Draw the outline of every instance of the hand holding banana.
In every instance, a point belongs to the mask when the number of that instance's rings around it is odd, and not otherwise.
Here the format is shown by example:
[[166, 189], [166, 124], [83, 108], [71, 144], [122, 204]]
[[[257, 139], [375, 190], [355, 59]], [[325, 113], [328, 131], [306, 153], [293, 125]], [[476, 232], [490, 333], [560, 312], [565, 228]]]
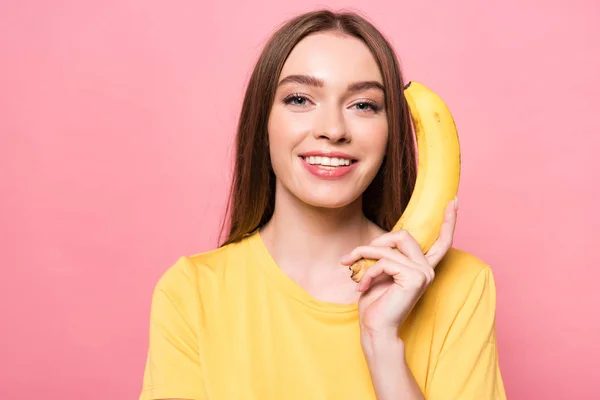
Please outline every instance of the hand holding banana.
[[398, 329], [421, 296], [433, 281], [435, 275], [434, 269], [452, 245], [457, 216], [457, 200], [450, 202], [446, 208], [440, 234], [437, 240], [426, 254], [422, 253], [421, 246], [409, 232], [404, 230], [394, 231], [378, 236], [367, 246], [360, 246], [342, 258], [342, 264], [349, 265], [362, 258], [375, 259], [376, 263], [365, 272], [356, 289], [362, 293], [359, 300], [359, 318], [362, 332], [372, 337], [396, 338]]

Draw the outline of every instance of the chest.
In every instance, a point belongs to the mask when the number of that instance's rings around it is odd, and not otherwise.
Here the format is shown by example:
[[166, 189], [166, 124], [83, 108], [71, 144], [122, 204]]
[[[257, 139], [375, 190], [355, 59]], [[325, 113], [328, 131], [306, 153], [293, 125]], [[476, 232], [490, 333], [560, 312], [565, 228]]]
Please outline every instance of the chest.
[[[239, 284], [231, 287], [223, 287], [200, 306], [198, 341], [201, 368], [208, 398], [212, 400], [280, 399], [293, 400], [349, 399], [376, 400], [368, 367], [360, 343], [360, 330], [358, 311], [348, 312], [347, 308], [324, 308], [320, 301], [276, 289], [259, 281], [244, 280], [245, 285]], [[430, 325], [422, 323], [423, 318], [413, 317], [407, 323], [401, 335], [407, 346], [407, 361], [420, 385], [425, 383], [429, 363], [430, 341]]]
[[199, 339], [204, 379], [208, 396], [211, 400], [280, 399], [292, 400], [353, 398], [368, 400], [375, 399], [369, 372], [360, 343], [360, 330], [356, 314], [340, 315], [321, 314], [303, 305], [285, 302], [280, 299], [271, 299], [262, 305], [250, 304], [219, 316], [215, 315]]

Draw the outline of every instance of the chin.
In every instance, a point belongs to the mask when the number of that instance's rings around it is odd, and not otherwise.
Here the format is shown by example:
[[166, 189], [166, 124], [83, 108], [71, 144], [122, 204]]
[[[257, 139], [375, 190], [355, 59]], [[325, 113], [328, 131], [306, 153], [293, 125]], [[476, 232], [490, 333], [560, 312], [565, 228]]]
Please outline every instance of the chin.
[[345, 180], [335, 180], [329, 181], [323, 180], [311, 181], [305, 181], [301, 179], [277, 180], [276, 187], [276, 192], [282, 201], [287, 197], [289, 201], [299, 201], [303, 203], [316, 208], [335, 209], [346, 207], [360, 200], [361, 195], [367, 186], [363, 187], [364, 181], [360, 176], [354, 178], [352, 182]]
[[350, 205], [356, 201], [360, 197], [360, 193], [358, 193], [354, 196], [347, 196], [349, 195], [340, 196], [339, 194], [331, 193], [320, 195], [316, 193], [307, 194], [306, 193], [295, 196], [303, 202], [313, 207], [322, 208], [333, 209], [337, 209], [345, 207]]

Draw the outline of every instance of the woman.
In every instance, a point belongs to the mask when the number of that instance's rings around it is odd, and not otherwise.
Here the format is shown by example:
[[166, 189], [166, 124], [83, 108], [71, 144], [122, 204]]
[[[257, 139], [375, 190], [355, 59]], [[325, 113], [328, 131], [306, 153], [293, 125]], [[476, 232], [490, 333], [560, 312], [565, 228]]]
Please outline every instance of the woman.
[[[181, 258], [157, 282], [152, 303], [149, 350], [141, 399], [261, 399], [464, 399], [505, 399], [495, 340], [495, 288], [491, 268], [475, 256], [451, 247], [456, 220], [456, 201], [449, 203], [439, 239], [426, 255], [407, 231], [389, 232], [408, 202], [415, 182], [415, 154], [407, 105], [403, 93], [404, 84], [393, 50], [377, 30], [358, 15], [322, 11], [303, 14], [281, 27], [266, 45], [250, 78], [239, 122], [235, 171], [231, 193], [228, 237], [218, 249]], [[378, 260], [358, 284], [351, 280], [348, 266], [362, 257]]]

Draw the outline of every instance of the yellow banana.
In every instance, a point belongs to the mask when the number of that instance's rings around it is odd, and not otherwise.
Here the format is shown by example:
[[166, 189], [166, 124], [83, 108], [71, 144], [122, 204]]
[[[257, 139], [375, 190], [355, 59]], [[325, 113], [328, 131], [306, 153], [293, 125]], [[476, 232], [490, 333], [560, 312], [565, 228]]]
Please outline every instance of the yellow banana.
[[[406, 229], [420, 245], [423, 253], [427, 252], [438, 238], [442, 224], [446, 206], [457, 195], [460, 177], [460, 168], [461, 164], [459, 138], [453, 117], [443, 100], [434, 92], [420, 83], [412, 81], [408, 83], [404, 92], [408, 104], [417, 141], [418, 159], [417, 176], [413, 193], [405, 210], [392, 231]], [[362, 259], [349, 266], [352, 273], [351, 278], [358, 283], [367, 269], [374, 264], [376, 260]]]

